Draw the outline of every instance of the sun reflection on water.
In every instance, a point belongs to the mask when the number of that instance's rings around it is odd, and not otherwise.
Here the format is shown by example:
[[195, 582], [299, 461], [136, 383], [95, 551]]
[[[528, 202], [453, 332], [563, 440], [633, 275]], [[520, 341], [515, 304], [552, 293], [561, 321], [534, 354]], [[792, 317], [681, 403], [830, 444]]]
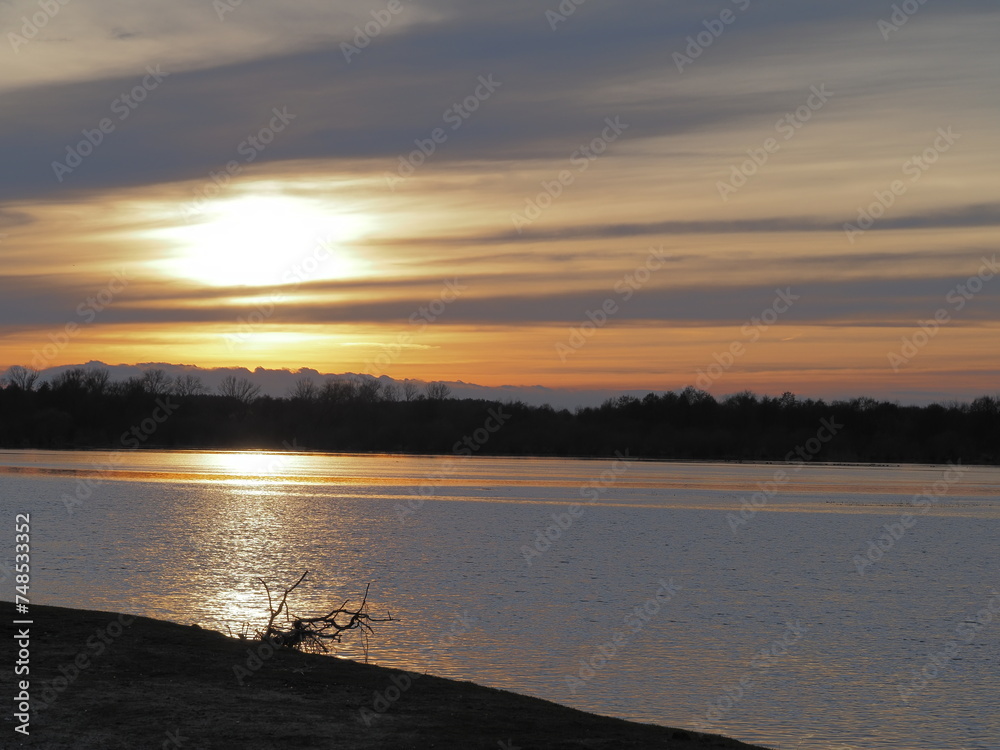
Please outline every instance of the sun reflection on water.
[[267, 597], [259, 578], [272, 579], [287, 567], [283, 545], [291, 536], [297, 520], [286, 495], [287, 486], [293, 482], [298, 456], [261, 451], [251, 452], [213, 453], [203, 456], [201, 470], [213, 476], [212, 502], [203, 506], [203, 521], [193, 533], [193, 544], [208, 557], [225, 561], [225, 571], [220, 574], [218, 567], [204, 571], [196, 585], [212, 604], [213, 615], [221, 627], [228, 625], [237, 633], [244, 623], [250, 623], [250, 632], [262, 626], [267, 616]]
[[230, 452], [206, 454], [200, 457], [199, 468], [207, 473], [224, 475], [226, 483], [235, 483], [266, 484], [294, 477], [307, 465], [307, 457], [281, 452], [255, 451], [251, 452]]

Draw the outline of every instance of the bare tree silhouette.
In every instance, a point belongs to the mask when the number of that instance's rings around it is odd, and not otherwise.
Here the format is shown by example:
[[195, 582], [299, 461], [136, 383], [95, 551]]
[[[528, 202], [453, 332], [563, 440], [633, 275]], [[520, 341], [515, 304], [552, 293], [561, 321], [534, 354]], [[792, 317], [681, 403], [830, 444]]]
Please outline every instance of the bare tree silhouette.
[[168, 394], [171, 389], [171, 379], [164, 370], [157, 368], [153, 368], [145, 371], [141, 377], [140, 381], [144, 391], [149, 394], [155, 396], [162, 396]]
[[428, 399], [434, 401], [439, 401], [444, 400], [450, 397], [451, 391], [450, 387], [442, 382], [433, 382], [426, 385], [426, 394]]
[[90, 394], [94, 396], [102, 396], [108, 392], [110, 383], [110, 374], [108, 370], [104, 368], [91, 368], [86, 370], [83, 379], [83, 384]]
[[308, 402], [312, 402], [318, 399], [320, 394], [320, 390], [311, 378], [306, 377], [296, 381], [295, 385], [290, 389], [290, 398]]
[[18, 365], [14, 365], [8, 369], [3, 379], [3, 383], [25, 391], [33, 391], [40, 375], [37, 370]]
[[238, 378], [232, 375], [228, 375], [222, 380], [218, 388], [219, 394], [225, 397], [233, 398], [245, 405], [250, 405], [259, 396], [261, 389], [246, 378]]
[[177, 396], [184, 397], [198, 395], [206, 392], [206, 389], [200, 377], [193, 374], [186, 374], [175, 378], [172, 388], [172, 393]]

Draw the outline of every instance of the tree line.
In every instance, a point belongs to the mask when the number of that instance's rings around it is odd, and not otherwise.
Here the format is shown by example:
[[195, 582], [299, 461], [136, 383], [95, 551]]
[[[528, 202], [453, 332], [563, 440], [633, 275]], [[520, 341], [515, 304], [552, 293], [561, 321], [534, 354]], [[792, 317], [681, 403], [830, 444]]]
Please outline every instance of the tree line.
[[606, 457], [627, 449], [629, 456], [660, 459], [783, 460], [797, 447], [817, 440], [825, 420], [842, 426], [810, 458], [817, 461], [1000, 464], [1000, 398], [986, 395], [969, 402], [911, 406], [864, 397], [827, 402], [786, 393], [779, 397], [742, 392], [719, 399], [697, 388], [609, 399], [601, 405], [570, 410], [512, 402], [452, 398], [446, 383], [395, 383], [366, 376], [331, 377], [320, 382], [304, 377], [283, 397], [266, 396], [248, 379], [229, 376], [211, 393], [197, 375], [168, 376], [163, 370], [148, 370], [141, 376], [113, 382], [105, 369], [77, 367], [42, 383], [35, 371], [13, 366], [0, 381], [0, 447], [60, 449], [109, 448], [299, 449], [338, 452], [373, 452]]

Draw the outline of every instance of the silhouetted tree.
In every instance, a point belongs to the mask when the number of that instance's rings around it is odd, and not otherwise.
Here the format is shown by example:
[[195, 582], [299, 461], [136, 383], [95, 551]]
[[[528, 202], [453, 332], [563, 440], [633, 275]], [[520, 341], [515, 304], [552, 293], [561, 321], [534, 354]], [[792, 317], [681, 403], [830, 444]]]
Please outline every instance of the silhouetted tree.
[[82, 381], [83, 385], [91, 395], [100, 397], [105, 395], [108, 389], [110, 381], [110, 372], [105, 368], [90, 368], [85, 371]]
[[175, 377], [173, 382], [171, 392], [178, 397], [187, 397], [204, 394], [207, 390], [199, 376], [192, 374], [188, 374]]
[[433, 382], [427, 384], [425, 391], [428, 399], [434, 401], [441, 401], [450, 397], [451, 391], [450, 387], [442, 382]]
[[232, 374], [223, 378], [218, 388], [219, 394], [225, 397], [235, 399], [245, 405], [250, 405], [259, 396], [261, 389], [246, 378], [238, 378]]
[[41, 373], [36, 370], [18, 365], [14, 365], [9, 368], [4, 376], [3, 381], [6, 385], [14, 387], [24, 391], [33, 391]]
[[345, 379], [332, 377], [327, 379], [321, 392], [321, 398], [327, 403], [336, 405], [346, 403], [354, 400], [356, 396], [356, 387], [353, 381]]
[[373, 403], [380, 400], [382, 388], [382, 383], [374, 378], [361, 380], [356, 387], [356, 398], [363, 403]]
[[84, 389], [85, 370], [82, 368], [72, 368], [57, 374], [52, 381], [52, 387], [54, 390], [67, 391], [76, 391]]
[[312, 402], [318, 399], [320, 394], [319, 389], [311, 378], [306, 377], [298, 380], [290, 390], [290, 398], [307, 402]]
[[[394, 399], [384, 380], [351, 377], [331, 378], [318, 388], [305, 379], [285, 398], [260, 397], [260, 389], [245, 378], [229, 376], [214, 395], [202, 393], [199, 379], [173, 381], [173, 393], [183, 392], [197, 408], [182, 408], [156, 431], [156, 445], [213, 448], [279, 448], [294, 437], [303, 448], [336, 451], [389, 451], [449, 454], [463, 437], [476, 434], [497, 409], [512, 416], [474, 451], [478, 454], [610, 456], [625, 449], [638, 458], [782, 460], [790, 451], [815, 437], [824, 418], [845, 426], [814, 458], [819, 460], [942, 463], [948, 461], [1000, 464], [1000, 399], [984, 395], [970, 402], [909, 406], [864, 397], [828, 403], [787, 393], [777, 398], [741, 392], [718, 400], [697, 388], [609, 399], [599, 406], [570, 411], [475, 399], [453, 399], [444, 383], [430, 383], [427, 395], [418, 395], [415, 380], [402, 383], [402, 402]], [[149, 417], [156, 404], [146, 376], [111, 382], [101, 370], [71, 368], [41, 383], [31, 373], [10, 368], [0, 389], [0, 448], [115, 447], [122, 434]]]
[[162, 396], [168, 394], [171, 390], [171, 379], [164, 370], [157, 368], [153, 368], [145, 371], [141, 377], [140, 382], [144, 391], [148, 394], [154, 396]]

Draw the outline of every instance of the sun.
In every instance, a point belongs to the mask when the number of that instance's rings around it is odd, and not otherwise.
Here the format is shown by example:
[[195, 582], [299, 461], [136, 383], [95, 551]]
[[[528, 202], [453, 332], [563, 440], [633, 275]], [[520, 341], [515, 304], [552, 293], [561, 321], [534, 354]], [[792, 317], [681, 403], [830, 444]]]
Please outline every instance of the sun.
[[155, 235], [171, 244], [170, 256], [156, 264], [165, 272], [211, 286], [266, 286], [301, 283], [305, 281], [358, 276], [360, 263], [345, 250], [343, 244], [361, 235], [367, 223], [364, 217], [344, 211], [339, 212], [322, 206], [318, 200], [280, 194], [236, 196], [208, 203], [192, 223], [156, 230]]

